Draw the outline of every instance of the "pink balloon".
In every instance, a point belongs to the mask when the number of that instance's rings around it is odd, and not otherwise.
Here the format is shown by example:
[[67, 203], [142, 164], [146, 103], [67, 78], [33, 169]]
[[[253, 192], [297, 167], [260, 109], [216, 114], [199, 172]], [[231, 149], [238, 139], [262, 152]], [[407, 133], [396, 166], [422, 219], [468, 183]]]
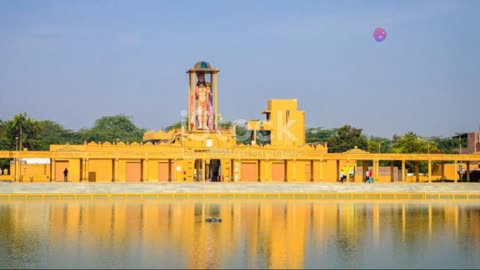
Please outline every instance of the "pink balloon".
[[374, 32], [373, 35], [374, 38], [377, 42], [381, 42], [386, 38], [387, 34], [385, 30], [383, 28], [377, 27]]

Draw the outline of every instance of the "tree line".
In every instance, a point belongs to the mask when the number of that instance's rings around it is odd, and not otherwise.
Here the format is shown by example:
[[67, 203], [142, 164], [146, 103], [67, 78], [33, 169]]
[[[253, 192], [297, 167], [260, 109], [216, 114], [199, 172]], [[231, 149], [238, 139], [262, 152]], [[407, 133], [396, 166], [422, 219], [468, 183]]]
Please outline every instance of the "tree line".
[[[4, 121], [0, 119], [0, 150], [19, 150], [27, 148], [33, 151], [48, 151], [51, 144], [82, 144], [86, 142], [114, 142], [118, 141], [127, 142], [141, 142], [146, 130], [138, 127], [134, 124], [131, 116], [122, 115], [106, 116], [97, 119], [92, 128], [83, 128], [77, 131], [70, 130], [53, 121], [38, 121], [31, 118], [25, 113], [15, 115], [11, 120]], [[411, 132], [401, 135], [394, 135], [392, 139], [365, 135], [362, 129], [353, 127], [348, 124], [338, 128], [326, 129], [321, 127], [313, 128], [307, 128], [305, 133], [306, 143], [327, 143], [329, 152], [334, 153], [344, 152], [355, 147], [373, 153], [454, 153], [454, 149], [459, 147], [459, 142], [452, 138], [430, 137], [423, 137]], [[247, 144], [251, 143], [251, 134], [244, 125], [238, 124], [236, 128], [237, 143]], [[264, 144], [268, 142], [268, 133], [260, 131], [257, 135], [257, 144]], [[172, 129], [180, 129], [187, 121], [180, 121], [166, 127], [163, 131], [168, 131]], [[223, 128], [230, 128], [234, 124], [229, 121], [223, 121], [218, 124]], [[8, 167], [9, 160], [1, 160], [0, 168]], [[407, 167], [413, 167], [413, 164], [407, 164]]]

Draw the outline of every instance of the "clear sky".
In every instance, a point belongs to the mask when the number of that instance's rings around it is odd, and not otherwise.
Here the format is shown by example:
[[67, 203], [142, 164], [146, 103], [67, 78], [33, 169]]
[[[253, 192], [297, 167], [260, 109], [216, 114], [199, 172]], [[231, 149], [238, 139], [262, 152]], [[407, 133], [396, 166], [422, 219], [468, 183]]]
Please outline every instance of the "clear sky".
[[[187, 70], [202, 59], [219, 69], [219, 111], [227, 120], [262, 119], [268, 98], [298, 99], [299, 109], [305, 111], [307, 127], [337, 128], [347, 124], [363, 129], [364, 135], [390, 138], [411, 131], [421, 136], [451, 136], [458, 132], [476, 131], [480, 128], [479, 108], [480, 92], [480, 1], [408, 0], [382, 1], [373, 0], [257, 1], [186, 1], [60, 0], [56, 1], [0, 0], [0, 120], [10, 120], [16, 114], [25, 112], [35, 120], [52, 120], [69, 129], [90, 128], [99, 117], [121, 114], [131, 116], [137, 127], [156, 131], [182, 119], [181, 111], [187, 109]], [[384, 27], [388, 37], [382, 42], [377, 42], [371, 37], [376, 27]]]

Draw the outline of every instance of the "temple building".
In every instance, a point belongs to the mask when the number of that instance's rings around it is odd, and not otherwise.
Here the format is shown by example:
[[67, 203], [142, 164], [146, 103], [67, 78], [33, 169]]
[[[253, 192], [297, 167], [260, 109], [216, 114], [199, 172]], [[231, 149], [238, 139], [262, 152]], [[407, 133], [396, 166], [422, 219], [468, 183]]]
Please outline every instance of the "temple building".
[[[0, 176], [0, 180], [35, 182], [62, 181], [64, 177], [63, 171], [68, 168], [68, 182], [207, 182], [211, 181], [228, 182], [315, 182], [324, 181], [335, 182], [342, 170], [348, 177], [347, 181], [362, 182], [368, 168], [372, 169], [374, 179], [383, 182], [417, 182], [441, 179], [459, 180], [461, 176], [457, 173], [461, 168], [466, 169], [467, 181], [472, 164], [476, 164], [480, 159], [479, 152], [467, 154], [413, 154], [371, 153], [355, 148], [343, 153], [328, 153], [328, 147], [324, 144], [306, 144], [305, 139], [305, 111], [299, 110], [297, 99], [271, 99], [267, 101], [266, 108], [262, 113], [265, 120], [257, 121], [247, 121], [245, 126], [248, 131], [245, 138], [238, 138], [235, 124], [224, 128], [220, 123], [218, 96], [223, 92], [219, 90], [218, 85], [220, 70], [212, 67], [209, 63], [202, 61], [195, 64], [193, 68], [187, 70], [188, 84], [185, 100], [188, 104], [186, 120], [179, 129], [167, 131], [149, 131], [145, 133], [141, 143], [107, 142], [86, 142], [80, 145], [50, 145], [50, 151], [0, 151], [0, 158], [11, 158], [10, 174]], [[405, 161], [415, 161], [416, 170], [413, 176], [407, 175]], [[418, 169], [421, 162], [428, 164], [428, 175], [420, 175]], [[28, 157], [51, 161], [34, 164], [24, 162]], [[380, 168], [379, 161], [389, 161], [390, 166]], [[402, 165], [394, 167], [394, 162]], [[239, 143], [246, 140], [247, 144]]]

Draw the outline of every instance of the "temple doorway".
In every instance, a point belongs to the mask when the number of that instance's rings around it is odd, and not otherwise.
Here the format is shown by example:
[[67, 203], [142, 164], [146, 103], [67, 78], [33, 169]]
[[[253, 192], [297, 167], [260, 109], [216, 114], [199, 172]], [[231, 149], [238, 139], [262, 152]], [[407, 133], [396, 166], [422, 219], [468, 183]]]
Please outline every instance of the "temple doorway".
[[210, 161], [210, 165], [208, 178], [213, 182], [220, 182], [221, 180], [221, 161], [218, 159], [213, 159]]

